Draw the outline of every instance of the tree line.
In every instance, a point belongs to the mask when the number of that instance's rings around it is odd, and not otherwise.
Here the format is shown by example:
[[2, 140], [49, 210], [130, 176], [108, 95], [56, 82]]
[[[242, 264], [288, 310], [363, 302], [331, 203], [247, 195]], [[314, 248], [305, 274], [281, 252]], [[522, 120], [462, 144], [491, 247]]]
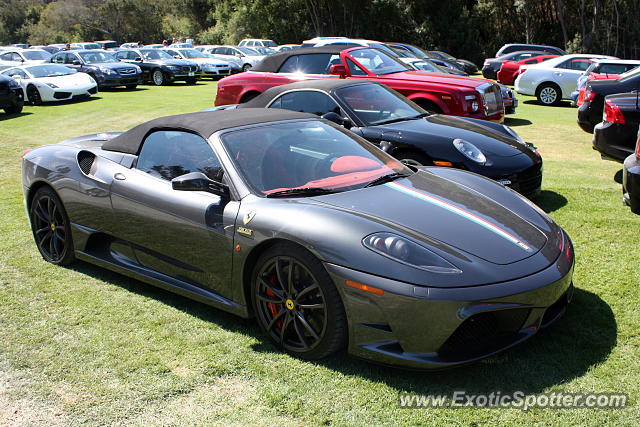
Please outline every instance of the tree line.
[[570, 52], [599, 53], [634, 59], [640, 55], [640, 27], [636, 23], [640, 15], [640, 0], [338, 0], [172, 0], [161, 2], [154, 0], [0, 0], [0, 45], [21, 42], [36, 44], [112, 39], [124, 42], [156, 43], [168, 38], [192, 38], [203, 44], [235, 44], [244, 37], [269, 38], [281, 44], [294, 43], [319, 35], [341, 35], [387, 41], [401, 41], [427, 48], [447, 51], [458, 57], [479, 61], [490, 56], [504, 43], [525, 42], [560, 46]]

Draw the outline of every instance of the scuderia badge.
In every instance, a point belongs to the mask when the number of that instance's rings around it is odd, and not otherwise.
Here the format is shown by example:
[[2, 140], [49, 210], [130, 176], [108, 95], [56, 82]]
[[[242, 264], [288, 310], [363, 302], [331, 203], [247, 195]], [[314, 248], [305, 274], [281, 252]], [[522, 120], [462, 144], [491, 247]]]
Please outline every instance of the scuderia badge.
[[252, 237], [253, 235], [253, 230], [243, 227], [239, 226], [237, 228], [237, 232], [248, 237]]

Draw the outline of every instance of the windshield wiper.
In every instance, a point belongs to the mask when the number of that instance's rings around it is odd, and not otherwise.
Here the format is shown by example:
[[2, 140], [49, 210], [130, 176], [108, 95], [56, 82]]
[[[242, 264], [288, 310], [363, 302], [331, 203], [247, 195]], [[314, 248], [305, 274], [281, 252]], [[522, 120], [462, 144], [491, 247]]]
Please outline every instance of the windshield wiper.
[[415, 116], [404, 117], [391, 119], [373, 123], [373, 125], [378, 125], [389, 124], [402, 121], [415, 120], [431, 115], [431, 113], [426, 112], [428, 113], [421, 113]]
[[283, 190], [274, 192], [266, 195], [265, 197], [270, 198], [292, 196], [296, 195], [305, 196], [328, 194], [337, 192], [336, 190], [320, 187], [305, 187], [301, 188], [296, 188]]
[[397, 173], [390, 173], [392, 174], [383, 175], [366, 184], [364, 187], [369, 187], [386, 183], [387, 182], [393, 181], [393, 180], [410, 176], [409, 174]]

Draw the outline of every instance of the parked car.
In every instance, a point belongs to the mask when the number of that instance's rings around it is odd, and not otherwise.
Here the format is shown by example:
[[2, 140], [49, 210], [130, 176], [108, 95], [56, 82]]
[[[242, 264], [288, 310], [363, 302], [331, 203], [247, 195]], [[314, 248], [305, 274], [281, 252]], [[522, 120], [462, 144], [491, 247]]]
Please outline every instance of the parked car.
[[193, 48], [193, 44], [192, 43], [188, 43], [184, 42], [186, 43], [173, 43], [169, 46], [168, 47], [176, 49], [187, 49]]
[[21, 85], [25, 95], [25, 100], [34, 105], [39, 105], [45, 102], [51, 102], [83, 98], [87, 98], [98, 93], [97, 83], [92, 77], [85, 73], [80, 73], [75, 70], [62, 65], [46, 63], [41, 64], [22, 66], [5, 69], [1, 73], [14, 79]]
[[37, 46], [33, 46], [30, 48], [36, 49], [40, 49], [45, 51], [52, 55], [55, 53], [56, 53], [61, 50], [61, 49], [54, 46], [49, 46], [39, 45], [35, 45]]
[[259, 54], [264, 55], [269, 55], [279, 52], [273, 48], [261, 46], [254, 46], [251, 48], [259, 53]]
[[63, 50], [79, 50], [82, 49], [78, 46], [71, 46], [71, 44], [69, 48], [67, 48], [66, 44], [62, 43], [63, 44], [57, 43], [59, 44], [51, 44], [47, 46], [58, 48], [56, 49]]
[[595, 125], [594, 130], [593, 148], [601, 153], [603, 158], [622, 162], [629, 154], [633, 153], [636, 143], [640, 120], [640, 108], [638, 91], [605, 96], [604, 107], [604, 112], [602, 116], [602, 122]]
[[[163, 45], [164, 44], [148, 44], [150, 45], [145, 45], [144, 48], [149, 49], [161, 49], [167, 46]], [[136, 48], [135, 46], [132, 48]]]
[[241, 71], [241, 67], [235, 62], [231, 62], [227, 60], [218, 58], [192, 48], [187, 48], [175, 49], [170, 47], [168, 48], [162, 49], [177, 59], [184, 59], [195, 63], [199, 65], [200, 71], [199, 73], [201, 78], [207, 77], [213, 79], [219, 79], [232, 73]]
[[541, 51], [545, 52], [549, 54], [561, 56], [568, 55], [565, 51], [559, 48], [552, 46], [545, 45], [525, 44], [505, 44], [497, 51], [494, 57], [498, 57], [512, 52], [519, 51]]
[[115, 57], [122, 61], [137, 65], [141, 68], [143, 81], [150, 81], [157, 86], [169, 84], [175, 81], [184, 81], [188, 84], [195, 84], [198, 79], [199, 66], [193, 62], [180, 59], [176, 59], [166, 52], [160, 49], [153, 49], [143, 48], [141, 49], [126, 49], [116, 52]]
[[96, 43], [89, 43], [83, 42], [81, 43], [73, 43], [72, 42], [71, 47], [75, 49], [86, 50], [91, 50], [102, 49], [101, 45]]
[[483, 77], [490, 79], [497, 79], [497, 74], [503, 64], [508, 61], [514, 61], [516, 62], [536, 57], [545, 54], [540, 51], [516, 51], [494, 58], [488, 58], [484, 60], [482, 71]]
[[348, 78], [373, 81], [385, 84], [406, 96], [428, 111], [490, 120], [501, 121], [504, 117], [504, 109], [500, 87], [494, 83], [485, 80], [412, 70], [409, 66], [380, 50], [367, 47], [344, 48], [340, 46], [328, 46], [319, 48], [304, 48], [272, 55], [267, 57], [249, 73], [243, 73], [228, 77], [219, 82], [216, 100], [216, 105], [236, 104], [245, 102], [271, 87], [303, 80]]
[[283, 44], [285, 45], [280, 45], [274, 48], [277, 52], [283, 52], [289, 50], [300, 48], [302, 46], [299, 44]]
[[556, 105], [564, 99], [570, 99], [578, 78], [589, 66], [596, 59], [616, 59], [609, 56], [586, 54], [574, 54], [557, 57], [537, 64], [521, 66], [521, 72], [515, 80], [515, 92], [526, 95], [536, 96], [539, 102], [546, 106]]
[[0, 52], [0, 65], [7, 65], [12, 66], [36, 64], [46, 62], [52, 56], [47, 51], [40, 49], [15, 49], [13, 50], [7, 50]]
[[415, 46], [404, 43], [390, 42], [384, 44], [398, 53], [407, 57], [413, 57], [426, 60], [429, 60], [439, 66], [451, 69], [461, 73], [468, 74], [464, 69], [464, 66], [454, 61], [450, 61]]
[[237, 45], [251, 48], [256, 47], [269, 47], [274, 48], [278, 46], [273, 40], [265, 39], [244, 39]]
[[273, 87], [246, 103], [231, 106], [235, 108], [277, 108], [305, 112], [321, 116], [343, 126], [368, 140], [407, 165], [416, 166], [443, 166], [464, 169], [489, 177], [520, 192], [529, 198], [539, 193], [542, 180], [542, 158], [533, 145], [526, 143], [510, 128], [504, 125], [471, 119], [429, 114], [419, 106], [385, 85], [351, 79], [331, 79], [327, 80], [309, 80]]
[[517, 61], [508, 60], [503, 62], [497, 74], [497, 78], [498, 82], [507, 85], [513, 85], [516, 78], [520, 72], [521, 66], [531, 65], [546, 61], [546, 60], [558, 57], [558, 55], [551, 55], [541, 54], [541, 55], [530, 58]]
[[576, 86], [576, 90], [570, 96], [577, 106], [581, 106], [584, 101], [584, 90], [588, 80], [612, 80], [620, 78], [621, 75], [634, 69], [640, 66], [640, 61], [634, 60], [595, 60], [584, 72], [578, 79]]
[[30, 151], [22, 157], [24, 200], [35, 245], [44, 260], [57, 265], [70, 265], [78, 258], [255, 321], [275, 347], [304, 359], [319, 359], [341, 350], [375, 362], [420, 369], [454, 367], [506, 350], [560, 319], [572, 298], [574, 257], [571, 239], [550, 217], [524, 197], [484, 177], [458, 169], [433, 167], [424, 169], [409, 168], [361, 138], [335, 124], [308, 114], [276, 109], [238, 109], [164, 117], [146, 122], [124, 133], [88, 135]]
[[600, 122], [603, 112], [605, 96], [612, 94], [629, 92], [640, 90], [640, 69], [636, 69], [620, 76], [620, 78], [615, 80], [590, 80], [586, 83], [582, 105], [578, 108], [578, 116], [577, 121], [580, 127], [586, 132], [591, 133], [595, 125]]
[[102, 40], [98, 41], [93, 42], [97, 44], [103, 49], [115, 49], [119, 47], [119, 43], [117, 41], [111, 40]]
[[98, 84], [98, 90], [110, 87], [124, 86], [128, 89], [135, 89], [138, 84], [142, 84], [142, 72], [140, 67], [136, 65], [121, 62], [115, 57], [114, 53], [99, 49], [101, 50], [84, 50], [64, 51], [54, 54], [50, 59], [50, 63], [62, 64], [77, 71], [89, 74]]
[[29, 47], [29, 45], [24, 43], [15, 43], [17, 44], [12, 44], [11, 47], [18, 49], [28, 49]]
[[441, 59], [456, 63], [462, 67], [464, 71], [470, 74], [475, 74], [478, 70], [478, 66], [472, 62], [464, 59], [458, 59], [447, 53], [442, 51], [433, 50], [428, 52]]
[[440, 73], [456, 75], [465, 76], [469, 75], [463, 71], [451, 68], [446, 67], [439, 65], [432, 61], [428, 59], [424, 59], [414, 58], [405, 57], [403, 62], [418, 70]]
[[265, 56], [252, 49], [245, 47], [237, 47], [224, 45], [226, 46], [219, 46], [209, 49], [204, 49], [210, 53], [216, 55], [222, 58], [234, 59], [233, 58], [239, 59], [242, 64], [241, 67], [243, 71], [247, 71], [260, 62]]
[[[120, 45], [119, 48], [123, 49], [136, 48], [140, 47], [137, 42], [127, 42]], [[142, 46], [145, 47], [147, 46]]]
[[355, 39], [345, 38], [343, 39], [331, 39], [321, 40], [316, 43], [314, 47], [333, 46], [341, 46], [343, 48], [362, 46], [375, 48], [384, 52], [389, 55], [405, 63], [410, 65], [415, 62], [415, 58], [406, 56], [399, 52], [387, 46], [383, 43], [377, 41], [362, 39]]
[[0, 74], [0, 109], [2, 109], [8, 114], [17, 114], [22, 112], [24, 103], [24, 94], [21, 85], [14, 79], [4, 74]]
[[623, 165], [623, 200], [631, 209], [633, 213], [640, 215], [640, 133], [639, 131], [635, 148], [635, 152], [626, 158]]

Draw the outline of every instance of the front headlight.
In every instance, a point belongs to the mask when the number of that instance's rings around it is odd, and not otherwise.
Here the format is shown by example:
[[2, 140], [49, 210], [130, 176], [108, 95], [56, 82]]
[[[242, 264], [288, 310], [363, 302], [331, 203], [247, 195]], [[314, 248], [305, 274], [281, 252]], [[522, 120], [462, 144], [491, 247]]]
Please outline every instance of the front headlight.
[[52, 83], [47, 83], [45, 84], [51, 88], [55, 89], [59, 87], [58, 86]]
[[403, 264], [434, 273], [453, 274], [460, 274], [462, 271], [438, 255], [424, 247], [412, 241], [395, 234], [387, 232], [378, 232], [365, 237], [362, 242], [365, 247], [381, 255]]
[[181, 71], [181, 67], [179, 66], [169, 65], [171, 66], [166, 66], [166, 67], [168, 70], [173, 72], [177, 72]]
[[465, 156], [475, 162], [481, 164], [485, 164], [487, 160], [485, 155], [476, 146], [469, 142], [461, 139], [454, 139], [452, 143], [453, 143], [454, 147], [459, 151]]
[[103, 73], [109, 75], [114, 75], [118, 73], [116, 71], [109, 68], [103, 67], [99, 67], [98, 69]]

